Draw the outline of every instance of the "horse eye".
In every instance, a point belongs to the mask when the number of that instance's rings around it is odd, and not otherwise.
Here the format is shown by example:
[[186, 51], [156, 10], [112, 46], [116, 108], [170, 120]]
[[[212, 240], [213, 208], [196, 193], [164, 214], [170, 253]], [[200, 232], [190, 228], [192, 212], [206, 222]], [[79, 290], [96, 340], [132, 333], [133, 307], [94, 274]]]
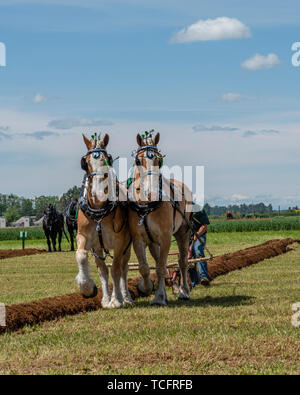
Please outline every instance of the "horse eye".
[[154, 157], [154, 153], [153, 152], [149, 152], [148, 155], [148, 156], [149, 159], [153, 159]]
[[98, 159], [100, 157], [100, 153], [98, 152], [94, 152], [92, 155], [94, 159]]

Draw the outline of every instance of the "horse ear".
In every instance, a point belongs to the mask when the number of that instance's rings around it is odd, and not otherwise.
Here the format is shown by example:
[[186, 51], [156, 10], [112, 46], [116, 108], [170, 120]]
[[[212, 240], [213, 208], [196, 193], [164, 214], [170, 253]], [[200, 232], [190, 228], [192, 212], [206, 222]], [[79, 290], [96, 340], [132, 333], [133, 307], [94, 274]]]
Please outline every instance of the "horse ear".
[[108, 146], [109, 140], [109, 135], [107, 134], [106, 133], [102, 141], [102, 148], [106, 148], [107, 144]]
[[154, 145], [157, 145], [160, 139], [160, 133], [157, 133], [154, 139]]
[[92, 149], [92, 144], [93, 144], [91, 140], [90, 140], [83, 134], [82, 134], [84, 142], [85, 143], [88, 150]]
[[143, 144], [143, 140], [139, 133], [138, 133], [136, 137], [138, 145], [141, 147]]

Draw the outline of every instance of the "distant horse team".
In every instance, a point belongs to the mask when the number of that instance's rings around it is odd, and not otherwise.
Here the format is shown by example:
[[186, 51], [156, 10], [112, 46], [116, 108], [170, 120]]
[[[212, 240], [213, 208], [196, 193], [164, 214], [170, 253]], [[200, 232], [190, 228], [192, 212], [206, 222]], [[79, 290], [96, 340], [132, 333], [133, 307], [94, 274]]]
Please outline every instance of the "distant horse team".
[[58, 236], [58, 251], [61, 251], [61, 247], [62, 235], [64, 233], [67, 240], [69, 241], [64, 229], [65, 221], [70, 237], [71, 251], [74, 251], [74, 231], [77, 232], [77, 218], [76, 218], [78, 207], [78, 201], [76, 200], [71, 202], [66, 212], [66, 216], [56, 210], [56, 208], [53, 204], [49, 204], [44, 211], [43, 224], [43, 228], [47, 241], [48, 248], [48, 252], [57, 251], [56, 246], [56, 240]]
[[[147, 245], [156, 263], [157, 287], [151, 304], [163, 306], [167, 304], [165, 285], [166, 266], [172, 235], [176, 238], [179, 249], [180, 283], [179, 300], [190, 299], [190, 289], [187, 282], [188, 255], [189, 241], [191, 234], [190, 220], [192, 203], [192, 195], [189, 189], [179, 181], [166, 179], [161, 172], [163, 157], [157, 146], [160, 137], [159, 132], [154, 138], [151, 131], [143, 135], [137, 134], [138, 147], [134, 154], [135, 160], [131, 177], [127, 181], [127, 189], [120, 183], [113, 168], [113, 160], [107, 149], [109, 138], [108, 133], [102, 139], [95, 134], [90, 140], [84, 135], [82, 136], [88, 152], [81, 158], [81, 166], [85, 173], [79, 205], [77, 221], [77, 247], [76, 258], [79, 271], [76, 278], [82, 295], [87, 298], [96, 296], [97, 288], [89, 272], [88, 251], [93, 255], [99, 274], [102, 287], [102, 306], [106, 308], [117, 308], [132, 302], [127, 285], [128, 262], [132, 243], [139, 262], [139, 268], [142, 278], [138, 285], [139, 291], [145, 295], [150, 295], [154, 290], [154, 285], [150, 277], [150, 271], [146, 258]], [[106, 256], [112, 257], [111, 273], [113, 284], [112, 295], [109, 288], [109, 272], [106, 263]]]

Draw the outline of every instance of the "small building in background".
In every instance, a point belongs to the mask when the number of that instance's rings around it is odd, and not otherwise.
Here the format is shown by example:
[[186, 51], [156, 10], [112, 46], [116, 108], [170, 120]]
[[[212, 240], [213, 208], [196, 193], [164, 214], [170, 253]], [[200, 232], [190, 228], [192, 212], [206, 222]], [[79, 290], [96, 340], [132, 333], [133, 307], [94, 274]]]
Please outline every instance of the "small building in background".
[[42, 226], [43, 224], [43, 222], [44, 216], [43, 216], [38, 220], [33, 221], [33, 225], [36, 226]]
[[0, 217], [0, 228], [5, 228], [6, 226], [6, 218], [4, 217]]
[[17, 227], [29, 227], [30, 225], [30, 218], [29, 216], [26, 216], [22, 217], [16, 221], [11, 224], [12, 226]]

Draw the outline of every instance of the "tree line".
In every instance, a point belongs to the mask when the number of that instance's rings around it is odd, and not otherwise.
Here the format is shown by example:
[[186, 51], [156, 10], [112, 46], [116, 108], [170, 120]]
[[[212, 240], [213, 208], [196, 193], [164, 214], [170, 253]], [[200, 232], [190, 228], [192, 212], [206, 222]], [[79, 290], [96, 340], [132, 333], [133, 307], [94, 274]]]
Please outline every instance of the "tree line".
[[204, 208], [208, 215], [214, 215], [219, 216], [223, 215], [227, 213], [227, 211], [231, 212], [233, 214], [241, 214], [239, 215], [253, 214], [272, 213], [273, 209], [272, 204], [266, 205], [264, 203], [250, 204], [249, 205], [245, 204], [238, 205], [218, 206], [210, 206], [207, 202], [204, 206]]
[[44, 195], [32, 198], [32, 199], [22, 197], [12, 194], [7, 195], [5, 194], [0, 194], [0, 216], [5, 216], [8, 222], [12, 222], [23, 216], [34, 216], [38, 219], [43, 215], [45, 207], [49, 204], [55, 205], [58, 210], [64, 212], [68, 206], [72, 199], [79, 199], [80, 193], [80, 188], [76, 186], [72, 187], [60, 197], [56, 196], [44, 196]]
[[[23, 216], [34, 216], [38, 219], [43, 215], [44, 209], [50, 203], [56, 206], [59, 211], [64, 212], [67, 208], [70, 202], [74, 199], [79, 199], [80, 193], [80, 187], [75, 186], [71, 188], [60, 197], [56, 196], [39, 196], [32, 199], [22, 197], [12, 194], [7, 195], [3, 194], [0, 194], [0, 216], [5, 216], [8, 222], [12, 222]], [[273, 213], [273, 208], [271, 204], [267, 205], [263, 203], [253, 204], [230, 205], [226, 206], [210, 206], [207, 202], [204, 207], [204, 208], [208, 215], [214, 215], [218, 216], [226, 214], [228, 210], [234, 214], [239, 214], [243, 215], [250, 214]]]

